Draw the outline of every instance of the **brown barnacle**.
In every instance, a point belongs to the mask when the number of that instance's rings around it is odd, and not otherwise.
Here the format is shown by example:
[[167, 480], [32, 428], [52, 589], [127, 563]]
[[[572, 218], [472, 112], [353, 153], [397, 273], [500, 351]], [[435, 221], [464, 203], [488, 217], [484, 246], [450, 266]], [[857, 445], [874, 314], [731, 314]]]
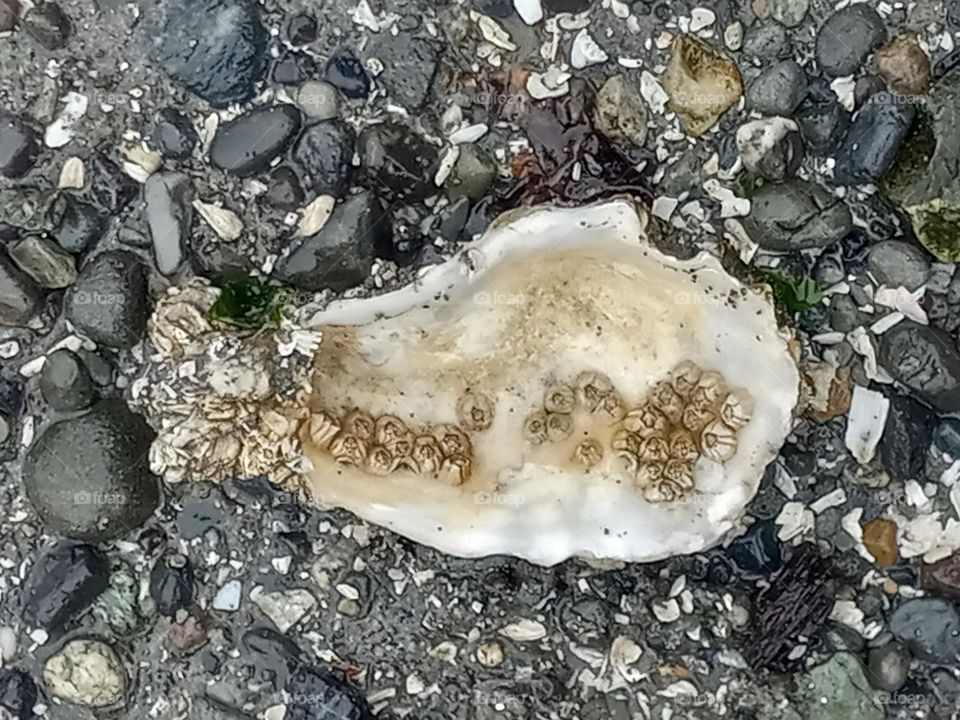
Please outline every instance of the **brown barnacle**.
[[310, 441], [319, 448], [324, 449], [330, 443], [340, 430], [340, 426], [336, 419], [324, 412], [317, 412], [310, 415], [307, 428]]
[[362, 466], [367, 455], [367, 444], [365, 440], [354, 435], [346, 433], [341, 433], [334, 438], [329, 447], [329, 451], [335, 461], [342, 464]]
[[693, 475], [693, 463], [689, 461], [680, 459], [673, 458], [664, 465], [663, 478], [663, 482], [673, 485], [678, 494], [685, 494], [694, 488]]
[[574, 384], [578, 399], [586, 406], [592, 409], [597, 407], [598, 403], [605, 397], [614, 392], [614, 387], [610, 378], [602, 373], [591, 371], [580, 372], [576, 378]]
[[589, 468], [599, 463], [604, 454], [603, 447], [600, 442], [592, 438], [587, 438], [578, 444], [573, 453], [573, 459], [584, 467]]
[[397, 417], [392, 415], [381, 415], [375, 422], [373, 440], [378, 444], [383, 446], [392, 452], [394, 447], [399, 443], [404, 442], [408, 444], [412, 444], [412, 433], [403, 421]]
[[735, 455], [737, 448], [736, 432], [720, 420], [716, 419], [709, 424], [702, 432], [700, 438], [700, 445], [702, 454], [712, 460], [722, 463], [730, 459]]
[[371, 415], [359, 409], [356, 409], [346, 414], [341, 425], [344, 433], [368, 441], [374, 440], [375, 430], [375, 421]]
[[577, 404], [577, 398], [575, 390], [570, 386], [566, 384], [554, 384], [547, 389], [544, 398], [544, 409], [549, 413], [571, 414], [576, 408]]
[[623, 420], [624, 428], [642, 437], [646, 437], [663, 433], [667, 427], [667, 419], [660, 411], [651, 405], [647, 404], [626, 414]]
[[701, 368], [691, 361], [684, 361], [675, 366], [670, 373], [670, 382], [674, 390], [684, 398], [689, 397], [696, 388], [701, 378], [703, 372]]
[[715, 414], [706, 406], [691, 402], [685, 406], [681, 418], [682, 425], [697, 437], [705, 427], [714, 420]]
[[692, 433], [688, 430], [681, 428], [673, 431], [668, 438], [669, 451], [671, 458], [687, 461], [694, 461], [699, 454], [697, 444]]
[[456, 454], [460, 454], [468, 456], [472, 454], [470, 441], [466, 434], [456, 425], [448, 424], [442, 424], [435, 427], [433, 433], [444, 455], [448, 456]]
[[553, 442], [558, 442], [570, 436], [573, 431], [573, 421], [570, 415], [558, 413], [547, 413], [546, 420], [546, 430], [547, 438]]
[[439, 444], [435, 438], [430, 436], [423, 435], [417, 437], [414, 441], [411, 455], [411, 459], [417, 471], [426, 475], [434, 475], [440, 470], [444, 457], [443, 452]]
[[719, 373], [712, 371], [707, 371], [702, 374], [699, 382], [696, 388], [692, 393], [691, 398], [694, 403], [706, 407], [716, 407], [728, 393], [728, 389], [723, 377]]
[[396, 467], [397, 463], [392, 453], [385, 447], [381, 445], [374, 445], [369, 450], [364, 461], [363, 468], [366, 472], [376, 476], [386, 476]]
[[614, 451], [626, 451], [635, 454], [639, 452], [641, 438], [638, 435], [625, 428], [617, 431], [614, 435], [611, 441], [611, 446]]
[[669, 447], [667, 441], [663, 437], [655, 436], [651, 436], [641, 441], [639, 457], [644, 463], [662, 463], [667, 461], [670, 457]]
[[533, 445], [539, 445], [545, 442], [547, 438], [547, 413], [541, 410], [533, 413], [527, 417], [524, 423], [523, 430], [524, 439], [529, 443]]
[[596, 414], [608, 416], [614, 422], [622, 420], [626, 414], [626, 408], [620, 396], [616, 392], [612, 392], [604, 397], [591, 409]]
[[473, 391], [467, 391], [459, 399], [456, 410], [458, 421], [467, 431], [482, 431], [487, 429], [492, 425], [494, 414], [494, 405], [490, 398], [481, 393]]
[[684, 406], [683, 398], [674, 389], [671, 384], [664, 382], [660, 382], [655, 385], [649, 396], [649, 402], [655, 406], [671, 423], [677, 423], [681, 421], [681, 417]]
[[735, 430], [739, 430], [747, 424], [752, 416], [754, 408], [753, 399], [745, 389], [739, 388], [730, 392], [722, 402], [719, 415], [721, 419], [726, 425]]
[[472, 466], [471, 460], [468, 456], [458, 453], [456, 453], [444, 459], [439, 471], [439, 475], [442, 480], [448, 484], [458, 486], [468, 481], [470, 477]]

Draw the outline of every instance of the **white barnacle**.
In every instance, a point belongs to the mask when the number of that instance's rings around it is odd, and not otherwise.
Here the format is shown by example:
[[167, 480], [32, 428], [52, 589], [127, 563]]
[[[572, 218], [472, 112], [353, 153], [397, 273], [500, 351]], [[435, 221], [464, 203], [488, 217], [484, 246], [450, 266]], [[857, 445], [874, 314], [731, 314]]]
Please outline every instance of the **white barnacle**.
[[690, 431], [683, 428], [679, 428], [674, 430], [668, 438], [669, 451], [671, 458], [687, 461], [694, 461], [699, 454], [698, 447], [693, 435]]
[[585, 468], [589, 468], [598, 464], [603, 457], [604, 452], [603, 447], [600, 442], [593, 438], [587, 438], [579, 443], [576, 447], [573, 454], [573, 459]]
[[682, 412], [684, 408], [684, 401], [680, 394], [667, 382], [660, 382], [655, 385], [649, 396], [649, 402], [655, 407], [672, 423], [676, 423], [680, 422]]
[[715, 419], [716, 415], [706, 406], [691, 402], [685, 406], [681, 418], [681, 422], [684, 428], [685, 428], [697, 437], [704, 428]]
[[574, 383], [578, 398], [584, 405], [591, 409], [596, 408], [602, 399], [614, 392], [614, 385], [608, 376], [602, 373], [594, 371], [584, 371], [577, 376]]
[[461, 485], [469, 480], [471, 471], [471, 461], [469, 457], [463, 454], [456, 453], [444, 459], [439, 471], [439, 475], [440, 479], [448, 484], [457, 486]]
[[703, 455], [714, 461], [723, 463], [732, 458], [736, 452], [737, 442], [735, 431], [718, 419], [710, 423], [702, 432], [700, 438], [701, 451]]
[[616, 422], [622, 420], [626, 413], [626, 408], [620, 396], [615, 392], [611, 392], [600, 399], [593, 408], [592, 413], [606, 417], [612, 422]]
[[475, 391], [468, 391], [463, 394], [458, 402], [456, 410], [458, 422], [466, 429], [470, 431], [485, 431], [492, 425], [494, 414], [494, 405], [490, 398], [483, 394]]
[[691, 398], [695, 404], [705, 407], [716, 407], [727, 394], [727, 386], [721, 374], [714, 371], [707, 371], [703, 373], [697, 386], [693, 392]]
[[564, 384], [555, 384], [548, 388], [544, 397], [544, 409], [549, 413], [553, 413], [570, 414], [576, 409], [577, 399], [576, 393], [571, 386]]
[[541, 410], [533, 413], [526, 418], [523, 427], [523, 434], [524, 440], [532, 445], [542, 445], [547, 439], [547, 413]]
[[466, 434], [456, 425], [448, 424], [443, 424], [435, 427], [433, 433], [444, 455], [449, 456], [457, 454], [468, 456], [472, 454], [470, 441]]
[[351, 434], [341, 433], [333, 439], [329, 447], [329, 451], [336, 462], [347, 465], [362, 466], [367, 455], [368, 449], [367, 443], [364, 439]]
[[752, 397], [745, 389], [737, 388], [730, 392], [724, 399], [721, 405], [719, 416], [726, 425], [735, 430], [739, 430], [747, 424], [752, 416], [754, 408], [754, 402]]
[[547, 413], [546, 420], [546, 430], [547, 438], [552, 442], [558, 442], [570, 436], [573, 430], [573, 422], [570, 415], [559, 413]]
[[658, 463], [666, 462], [670, 457], [670, 453], [668, 444], [665, 438], [657, 436], [652, 436], [641, 440], [639, 456], [642, 462], [649, 463], [653, 462]]
[[431, 476], [439, 472], [444, 458], [443, 452], [438, 442], [434, 437], [424, 435], [419, 436], [415, 439], [411, 455], [412, 460], [415, 465], [418, 472], [424, 475]]
[[623, 419], [623, 424], [626, 429], [637, 434], [642, 437], [647, 437], [664, 433], [668, 425], [666, 417], [656, 408], [651, 405], [645, 405], [637, 409], [629, 411]]
[[641, 438], [635, 433], [625, 428], [623, 428], [615, 432], [611, 442], [611, 446], [614, 451], [627, 451], [634, 454], [639, 454]]
[[364, 460], [363, 467], [366, 472], [376, 476], [385, 476], [391, 473], [396, 466], [396, 460], [390, 451], [385, 447], [381, 445], [374, 445], [369, 449]]
[[375, 433], [375, 422], [372, 416], [368, 413], [359, 409], [355, 409], [347, 413], [343, 419], [342, 426], [344, 433], [361, 439], [365, 441], [373, 441]]
[[688, 460], [672, 458], [664, 465], [663, 478], [663, 483], [668, 483], [672, 485], [678, 495], [685, 494], [694, 488], [693, 471], [693, 462]]
[[698, 385], [703, 372], [699, 366], [690, 361], [684, 361], [673, 368], [670, 374], [670, 381], [675, 391], [685, 398], [689, 397]]
[[373, 438], [376, 443], [385, 447], [389, 448], [399, 442], [410, 439], [412, 434], [403, 421], [395, 416], [391, 415], [382, 415], [374, 422], [374, 429]]

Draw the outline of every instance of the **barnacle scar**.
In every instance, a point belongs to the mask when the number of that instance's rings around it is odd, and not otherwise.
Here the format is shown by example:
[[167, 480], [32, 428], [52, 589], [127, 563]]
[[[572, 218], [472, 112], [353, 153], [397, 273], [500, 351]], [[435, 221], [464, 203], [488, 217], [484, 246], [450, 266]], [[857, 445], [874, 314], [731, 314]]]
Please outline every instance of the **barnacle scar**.
[[685, 262], [660, 253], [648, 239], [657, 232], [644, 210], [625, 198], [578, 209], [536, 208], [506, 215], [461, 255], [424, 271], [416, 284], [384, 295], [304, 309], [273, 332], [243, 339], [206, 322], [203, 308], [212, 288], [182, 288], [159, 304], [150, 328], [157, 351], [153, 375], [133, 389], [158, 434], [151, 461], [169, 477], [214, 479], [260, 472], [323, 507], [341, 507], [412, 539], [464, 557], [507, 553], [548, 565], [575, 555], [641, 561], [701, 550], [717, 543], [733, 528], [791, 428], [799, 371], [766, 295], [746, 288], [706, 253]]

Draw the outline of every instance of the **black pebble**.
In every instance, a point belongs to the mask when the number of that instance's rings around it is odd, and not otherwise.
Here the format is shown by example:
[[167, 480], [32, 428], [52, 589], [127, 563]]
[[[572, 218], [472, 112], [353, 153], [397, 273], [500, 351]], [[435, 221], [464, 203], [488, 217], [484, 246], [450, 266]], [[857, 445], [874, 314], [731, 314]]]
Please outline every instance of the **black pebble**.
[[270, 173], [267, 190], [263, 196], [265, 203], [280, 209], [291, 210], [302, 206], [305, 198], [299, 179], [296, 174], [289, 166], [279, 166]]
[[169, 554], [157, 560], [151, 572], [149, 588], [150, 594], [155, 603], [160, 614], [166, 616], [174, 616], [177, 611], [188, 607], [194, 598], [194, 573], [188, 558], [179, 554]]
[[189, 157], [198, 141], [197, 133], [191, 122], [177, 110], [172, 108], [164, 108], [159, 113], [151, 134], [152, 143], [161, 153], [165, 157], [173, 159], [184, 159]]
[[18, 720], [27, 720], [34, 717], [33, 708], [37, 704], [38, 694], [37, 687], [31, 676], [22, 670], [12, 668], [0, 671], [0, 705]]
[[352, 54], [347, 52], [329, 58], [326, 66], [324, 78], [328, 83], [339, 89], [346, 97], [354, 99], [364, 99], [370, 94], [371, 82], [361, 62]]
[[108, 586], [109, 564], [106, 556], [95, 547], [88, 544], [63, 544], [41, 556], [31, 571], [24, 597], [24, 615], [27, 623], [49, 629], [60, 629], [84, 611]]
[[314, 17], [307, 14], [298, 14], [291, 19], [288, 25], [287, 32], [288, 38], [291, 44], [297, 46], [303, 46], [307, 45], [317, 38], [317, 23]]

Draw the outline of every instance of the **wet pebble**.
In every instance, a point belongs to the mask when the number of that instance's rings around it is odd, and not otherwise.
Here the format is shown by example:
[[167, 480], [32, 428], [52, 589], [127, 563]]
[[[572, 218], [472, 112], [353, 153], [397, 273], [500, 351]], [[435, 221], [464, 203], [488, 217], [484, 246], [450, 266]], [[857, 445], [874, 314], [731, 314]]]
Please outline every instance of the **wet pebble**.
[[794, 117], [799, 127], [806, 147], [811, 151], [824, 152], [836, 146], [845, 135], [850, 123], [850, 114], [839, 102], [828, 83], [817, 77], [809, 84], [807, 96], [798, 109]]
[[66, 316], [78, 330], [97, 342], [114, 348], [128, 348], [140, 340], [145, 329], [148, 309], [146, 281], [142, 265], [136, 256], [126, 251], [109, 251], [99, 255], [83, 267], [77, 280], [66, 297]]
[[746, 93], [747, 107], [766, 115], [790, 117], [807, 94], [807, 78], [802, 68], [794, 60], [783, 60], [765, 69], [761, 73], [748, 87]]
[[[130, 412], [122, 401], [105, 399], [84, 415], [51, 424], [36, 440], [27, 453], [22, 472], [24, 491], [49, 531], [76, 539], [100, 542], [120, 537], [143, 524], [160, 503], [158, 479], [150, 473], [146, 456], [154, 435], [141, 417]], [[70, 465], [66, 473], [62, 458], [70, 458]]]
[[746, 218], [744, 226], [751, 238], [763, 248], [773, 251], [786, 251], [825, 246], [842, 238], [853, 227], [851, 212], [843, 202], [818, 185], [800, 180], [790, 180], [783, 183], [765, 185], [752, 198], [751, 214]]
[[327, 82], [319, 81], [309, 81], [304, 83], [297, 89], [296, 102], [301, 111], [309, 118], [316, 121], [329, 120], [338, 117], [340, 113], [339, 106], [340, 101], [337, 89]]
[[264, 201], [271, 206], [286, 210], [297, 209], [303, 205], [305, 197], [299, 179], [296, 174], [289, 166], [279, 166], [270, 173], [267, 190], [264, 194]]
[[194, 594], [194, 575], [192, 565], [186, 556], [176, 553], [169, 553], [157, 560], [150, 574], [149, 592], [157, 607], [158, 612], [165, 616], [174, 616], [178, 610], [187, 608], [192, 603]]
[[848, 185], [868, 183], [874, 183], [881, 179], [894, 163], [898, 152], [912, 125], [915, 113], [913, 106], [883, 94], [876, 94], [856, 114], [838, 153], [834, 175], [837, 182]]
[[394, 198], [409, 201], [421, 200], [434, 189], [433, 180], [437, 159], [436, 148], [402, 125], [384, 124], [369, 128], [362, 133], [359, 140], [360, 154], [364, 170], [372, 175], [391, 192]]
[[74, 258], [50, 239], [44, 236], [30, 234], [9, 245], [8, 252], [14, 263], [40, 287], [50, 289], [62, 289], [71, 285], [77, 278], [76, 264]]
[[301, 126], [301, 113], [293, 105], [284, 104], [276, 106], [257, 108], [242, 115], [220, 127], [210, 147], [210, 161], [217, 168], [241, 177], [257, 174], [267, 169], [271, 161], [280, 155], [293, 140]]
[[150, 140], [152, 145], [166, 158], [178, 160], [189, 158], [198, 142], [198, 135], [191, 121], [177, 110], [169, 107], [160, 110], [154, 122], [150, 132]]
[[28, 720], [34, 716], [33, 709], [38, 699], [38, 690], [32, 677], [24, 671], [16, 668], [8, 668], [0, 671], [0, 706], [10, 713], [14, 720]]
[[747, 170], [773, 182], [780, 182], [795, 174], [803, 159], [803, 145], [794, 123], [779, 117], [761, 119], [746, 123], [738, 129], [736, 136], [737, 150]]
[[430, 41], [403, 32], [397, 35], [385, 34], [369, 49], [369, 55], [380, 60], [387, 69], [377, 80], [385, 86], [393, 100], [411, 111], [419, 109], [427, 99], [439, 62], [438, 52]]
[[60, 247], [68, 252], [76, 254], [84, 252], [92, 248], [100, 237], [106, 223], [105, 219], [95, 207], [72, 196], [67, 196], [65, 208], [59, 223], [52, 233]]
[[55, 410], [67, 412], [85, 409], [92, 404], [96, 396], [93, 382], [87, 369], [80, 357], [68, 349], [62, 348], [47, 356], [41, 373], [39, 385], [42, 394], [47, 403]]
[[292, 717], [298, 720], [321, 720], [334, 717], [343, 720], [374, 720], [373, 712], [360, 690], [331, 671], [300, 665], [292, 673], [286, 687], [287, 692], [293, 696], [294, 703], [289, 707]]
[[853, 74], [860, 68], [869, 53], [884, 43], [887, 37], [886, 28], [882, 17], [868, 4], [858, 3], [839, 10], [829, 17], [817, 35], [816, 52], [818, 62], [822, 71], [829, 76], [838, 77]]
[[897, 534], [897, 527], [895, 522], [888, 518], [877, 518], [863, 525], [863, 544], [881, 567], [889, 567], [895, 564], [898, 558], [898, 550], [896, 538]]
[[917, 398], [943, 413], [960, 412], [960, 356], [952, 339], [941, 331], [905, 320], [884, 333], [880, 339], [880, 359], [885, 369], [897, 380], [909, 389]]
[[892, 613], [889, 622], [890, 631], [916, 656], [922, 659], [940, 663], [956, 663], [958, 648], [957, 643], [960, 638], [960, 615], [952, 603], [938, 598], [915, 598], [905, 602]]
[[159, 5], [148, 26], [150, 36], [147, 40], [152, 46], [151, 57], [174, 81], [217, 107], [225, 107], [231, 103], [247, 101], [253, 96], [255, 83], [262, 78], [265, 67], [267, 34], [260, 20], [258, 5], [244, 0], [168, 0]]
[[331, 194], [337, 197], [344, 196], [349, 184], [349, 173], [354, 150], [354, 135], [348, 126], [335, 120], [311, 124], [303, 132], [294, 149], [294, 159], [306, 174], [307, 185], [314, 194]]
[[29, 575], [24, 594], [24, 619], [31, 625], [57, 632], [76, 620], [108, 586], [109, 564], [106, 556], [94, 546], [86, 544], [63, 544], [39, 556]]
[[121, 705], [127, 691], [128, 679], [122, 662], [114, 649], [106, 643], [95, 639], [84, 638], [72, 640], [46, 661], [43, 671], [44, 686], [49, 694], [66, 702], [83, 707], [102, 708]]
[[291, 44], [295, 46], [304, 46], [309, 44], [317, 38], [318, 27], [316, 19], [311, 15], [305, 13], [301, 13], [292, 17], [288, 23], [287, 28], [287, 36]]
[[271, 76], [274, 83], [285, 85], [296, 85], [303, 82], [314, 75], [317, 65], [311, 56], [294, 52], [286, 52], [274, 62]]
[[786, 30], [781, 24], [769, 19], [758, 19], [748, 27], [745, 33], [743, 43], [743, 51], [746, 55], [769, 61], [789, 57], [792, 51], [790, 41]]
[[780, 528], [773, 522], [766, 520], [752, 524], [745, 534], [734, 539], [726, 549], [726, 554], [736, 567], [742, 577], [749, 580], [764, 577], [770, 577], [779, 570], [782, 564], [782, 545], [777, 535]]
[[863, 666], [857, 656], [848, 652], [839, 652], [830, 657], [827, 661], [814, 667], [798, 678], [798, 686], [802, 693], [802, 718], [817, 718], [821, 720], [883, 720], [885, 712], [874, 700]]
[[479, 200], [486, 195], [497, 176], [497, 165], [494, 159], [481, 148], [475, 145], [469, 144], [461, 147], [460, 152], [452, 173], [446, 184], [448, 194], [453, 201], [464, 196], [473, 201]]
[[56, 50], [65, 47], [72, 31], [71, 21], [61, 7], [53, 2], [42, 2], [29, 11], [24, 21], [25, 29], [29, 35], [49, 50]]
[[364, 99], [369, 95], [371, 87], [371, 81], [359, 59], [350, 52], [342, 52], [331, 57], [327, 62], [324, 73], [324, 79], [332, 86], [340, 90], [346, 98], [357, 99]]
[[389, 225], [383, 215], [382, 205], [373, 193], [364, 191], [345, 200], [336, 207], [324, 227], [316, 234], [299, 240], [289, 255], [279, 261], [275, 273], [280, 280], [310, 291], [317, 291], [328, 288], [338, 292], [362, 283], [368, 277], [375, 257], [389, 245]]
[[915, 290], [925, 283], [930, 270], [930, 263], [925, 252], [915, 245], [904, 241], [891, 240], [878, 243], [871, 247], [867, 256], [867, 268], [880, 284], [894, 288], [902, 286], [911, 291]]
[[172, 275], [183, 263], [190, 236], [193, 213], [191, 203], [193, 194], [189, 181], [186, 176], [179, 173], [166, 171], [155, 173], [150, 176], [144, 185], [143, 194], [145, 205], [145, 218], [150, 234], [157, 269], [164, 275]]
[[935, 429], [932, 438], [935, 448], [941, 452], [946, 453], [955, 458], [960, 458], [960, 420], [953, 418], [944, 418], [939, 423]]
[[12, 178], [17, 178], [23, 176], [33, 167], [40, 149], [36, 134], [32, 128], [22, 119], [8, 113], [0, 113], [0, 175]]

